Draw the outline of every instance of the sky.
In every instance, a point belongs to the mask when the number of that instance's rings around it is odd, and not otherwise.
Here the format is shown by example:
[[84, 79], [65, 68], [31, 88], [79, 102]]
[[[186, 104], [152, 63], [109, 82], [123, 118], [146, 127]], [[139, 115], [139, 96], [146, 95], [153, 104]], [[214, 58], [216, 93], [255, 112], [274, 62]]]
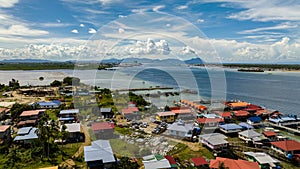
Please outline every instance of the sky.
[[151, 1], [139, 0], [91, 0], [87, 1], [81, 0], [0, 0], [0, 60], [9, 59], [27, 59], [70, 60], [98, 60], [112, 58], [138, 57], [159, 59], [166, 58], [188, 59], [194, 57], [199, 57], [204, 60], [210, 62], [300, 62], [300, 31], [299, 27], [300, 19], [300, 1], [296, 0], [195, 0], [188, 1], [168, 0], [155, 0]]

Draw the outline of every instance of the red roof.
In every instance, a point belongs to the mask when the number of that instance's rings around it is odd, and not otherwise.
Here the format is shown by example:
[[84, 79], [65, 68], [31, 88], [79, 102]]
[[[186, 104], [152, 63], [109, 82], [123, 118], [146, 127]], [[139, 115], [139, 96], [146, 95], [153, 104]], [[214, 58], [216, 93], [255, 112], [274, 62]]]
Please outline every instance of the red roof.
[[170, 165], [177, 164], [173, 157], [168, 155], [164, 157], [169, 161]]
[[267, 131], [263, 132], [263, 135], [267, 137], [272, 137], [276, 136], [276, 133], [273, 131]]
[[223, 122], [225, 121], [221, 118], [198, 118], [197, 120], [199, 124], [212, 123]]
[[235, 110], [234, 115], [238, 117], [248, 116], [249, 114], [249, 112], [242, 110], [238, 110], [240, 111], [236, 111]]
[[231, 112], [226, 112], [216, 111], [214, 112], [223, 117], [231, 117]]
[[0, 132], [4, 132], [11, 127], [9, 126], [11, 125], [1, 125], [0, 128]]
[[257, 111], [253, 114], [256, 114], [258, 116], [264, 114], [269, 114], [271, 113], [267, 110], [265, 109], [261, 109], [259, 110], [255, 110]]
[[175, 116], [175, 113], [171, 111], [167, 111], [165, 112], [158, 112], [157, 115], [160, 116]]
[[285, 151], [289, 151], [300, 150], [300, 143], [294, 140], [283, 140], [285, 141], [271, 142], [272, 145], [281, 149]]
[[138, 107], [129, 107], [127, 108], [123, 108], [122, 111], [123, 114], [132, 114], [134, 112], [138, 112], [139, 111]]
[[27, 124], [35, 124], [37, 120], [27, 120], [25, 121], [21, 121], [16, 125], [21, 126]]
[[20, 116], [20, 117], [33, 116], [39, 115], [39, 113], [44, 111], [46, 110], [31, 110], [27, 111], [23, 111], [21, 115]]
[[216, 159], [212, 159], [210, 162], [210, 166], [209, 167], [214, 169], [218, 169], [220, 164], [223, 163], [224, 163], [224, 166], [230, 169], [260, 169], [259, 164], [256, 162], [252, 162], [244, 160], [235, 160], [227, 158], [216, 157]]
[[178, 114], [190, 114], [191, 112], [191, 110], [189, 109], [174, 109], [176, 110], [171, 110], [173, 113]]
[[194, 164], [196, 166], [200, 166], [208, 164], [208, 162], [202, 157], [195, 157], [190, 159]]
[[94, 131], [103, 130], [110, 129], [114, 129], [115, 127], [113, 123], [107, 122], [99, 122], [97, 123], [93, 123], [92, 126], [92, 130]]

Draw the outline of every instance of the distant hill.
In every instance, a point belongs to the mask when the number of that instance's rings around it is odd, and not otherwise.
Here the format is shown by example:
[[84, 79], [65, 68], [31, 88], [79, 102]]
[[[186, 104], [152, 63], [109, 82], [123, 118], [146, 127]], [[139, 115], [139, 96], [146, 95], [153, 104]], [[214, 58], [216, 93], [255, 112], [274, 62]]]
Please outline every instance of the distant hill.
[[183, 61], [187, 64], [204, 64], [204, 62], [199, 58], [193, 58], [191, 59]]

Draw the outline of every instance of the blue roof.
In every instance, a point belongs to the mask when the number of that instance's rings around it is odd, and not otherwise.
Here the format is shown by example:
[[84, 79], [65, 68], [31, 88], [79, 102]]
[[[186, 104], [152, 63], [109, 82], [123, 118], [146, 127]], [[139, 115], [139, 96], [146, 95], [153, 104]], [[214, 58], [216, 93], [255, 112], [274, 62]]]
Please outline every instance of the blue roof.
[[38, 102], [36, 103], [40, 106], [59, 106], [59, 104], [52, 102], [47, 102], [43, 101], [42, 102]]
[[250, 117], [248, 120], [252, 122], [261, 122], [263, 120], [261, 118], [256, 116], [257, 117]]
[[250, 124], [243, 122], [239, 123], [239, 125], [245, 129], [253, 129], [253, 125], [252, 127]]
[[219, 127], [225, 130], [231, 130], [242, 129], [242, 127], [234, 123], [232, 123], [228, 124], [220, 125]]
[[67, 110], [61, 110], [59, 114], [78, 114], [79, 113], [79, 109], [71, 109]]
[[38, 138], [37, 131], [38, 129], [37, 128], [29, 127], [30, 129], [28, 134], [23, 135], [19, 135], [14, 138], [14, 141], [27, 140], [33, 139], [37, 139]]

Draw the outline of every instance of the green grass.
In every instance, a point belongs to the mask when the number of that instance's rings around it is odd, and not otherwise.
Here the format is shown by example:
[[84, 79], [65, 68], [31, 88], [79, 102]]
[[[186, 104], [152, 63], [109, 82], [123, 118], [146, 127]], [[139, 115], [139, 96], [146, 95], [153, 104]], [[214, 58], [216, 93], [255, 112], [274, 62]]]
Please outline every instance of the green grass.
[[113, 149], [114, 153], [120, 156], [135, 157], [138, 155], [139, 155], [139, 147], [133, 144], [130, 144], [122, 140], [118, 139], [111, 139], [110, 141], [112, 149]]
[[194, 151], [192, 150], [187, 146], [181, 143], [180, 143], [176, 145], [176, 148], [169, 152], [168, 151], [168, 155], [171, 155], [177, 157], [181, 160], [188, 160], [193, 157], [196, 157], [201, 156], [209, 159], [213, 159], [214, 158], [213, 153], [209, 151], [209, 150], [205, 148], [200, 145], [199, 146], [200, 149], [198, 151]]

